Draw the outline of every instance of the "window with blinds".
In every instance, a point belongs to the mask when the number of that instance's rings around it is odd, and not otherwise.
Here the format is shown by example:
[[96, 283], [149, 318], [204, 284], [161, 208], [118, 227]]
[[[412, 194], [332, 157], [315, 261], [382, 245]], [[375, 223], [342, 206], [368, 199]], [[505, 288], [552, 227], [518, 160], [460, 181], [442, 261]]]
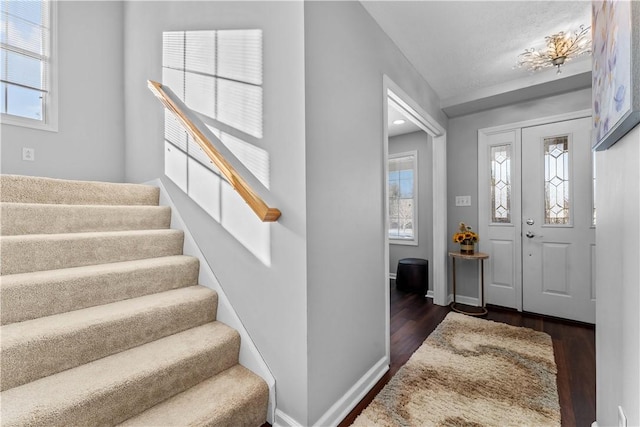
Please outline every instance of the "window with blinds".
[[50, 88], [51, 29], [51, 15], [52, 5], [50, 1], [26, 1], [0, 0], [0, 111], [3, 115], [3, 121], [13, 118], [26, 119], [40, 123], [50, 122], [48, 99]]

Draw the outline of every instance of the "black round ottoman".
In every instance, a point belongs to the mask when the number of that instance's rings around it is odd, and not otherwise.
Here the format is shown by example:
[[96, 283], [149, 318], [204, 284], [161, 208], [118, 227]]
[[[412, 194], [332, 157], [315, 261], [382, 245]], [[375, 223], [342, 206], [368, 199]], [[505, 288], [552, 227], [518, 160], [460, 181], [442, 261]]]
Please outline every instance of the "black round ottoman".
[[424, 259], [414, 258], [405, 258], [398, 261], [398, 264], [396, 276], [396, 289], [407, 292], [414, 292], [424, 296], [426, 295], [428, 287], [428, 261]]

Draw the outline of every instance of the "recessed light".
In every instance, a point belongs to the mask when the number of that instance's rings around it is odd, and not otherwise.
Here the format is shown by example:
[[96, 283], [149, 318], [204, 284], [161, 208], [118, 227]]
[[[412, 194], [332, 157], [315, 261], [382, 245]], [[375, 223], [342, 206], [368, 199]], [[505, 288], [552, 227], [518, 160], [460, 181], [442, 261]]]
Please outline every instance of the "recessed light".
[[405, 120], [401, 119], [399, 119], [392, 122], [395, 125], [400, 125], [405, 123]]

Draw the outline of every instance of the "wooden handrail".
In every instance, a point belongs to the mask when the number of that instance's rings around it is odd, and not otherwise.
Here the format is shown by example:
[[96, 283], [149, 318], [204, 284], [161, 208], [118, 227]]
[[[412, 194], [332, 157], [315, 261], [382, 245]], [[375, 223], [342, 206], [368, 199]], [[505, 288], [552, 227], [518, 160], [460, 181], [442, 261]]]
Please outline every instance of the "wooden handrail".
[[274, 222], [282, 215], [278, 209], [269, 207], [254, 191], [246, 181], [227, 160], [214, 146], [211, 142], [178, 105], [179, 101], [174, 100], [164, 88], [162, 84], [148, 79], [148, 87], [167, 109], [172, 112], [175, 117], [199, 145], [232, 186], [240, 195], [263, 222]]

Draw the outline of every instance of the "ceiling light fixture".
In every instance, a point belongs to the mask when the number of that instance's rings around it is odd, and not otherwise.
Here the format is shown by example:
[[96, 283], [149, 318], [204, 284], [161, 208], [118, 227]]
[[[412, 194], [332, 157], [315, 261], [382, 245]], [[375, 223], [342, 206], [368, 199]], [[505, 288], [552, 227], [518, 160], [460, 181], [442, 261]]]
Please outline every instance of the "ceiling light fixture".
[[560, 67], [567, 61], [576, 57], [591, 53], [591, 36], [590, 27], [586, 27], [582, 24], [579, 29], [570, 33], [561, 32], [545, 37], [546, 45], [546, 49], [541, 51], [534, 48], [527, 49], [518, 56], [517, 66], [527, 68], [531, 71], [536, 71], [540, 69], [555, 66], [557, 67], [557, 74], [561, 73]]
[[398, 119], [391, 122], [395, 125], [400, 125], [405, 123], [405, 120], [401, 119]]

